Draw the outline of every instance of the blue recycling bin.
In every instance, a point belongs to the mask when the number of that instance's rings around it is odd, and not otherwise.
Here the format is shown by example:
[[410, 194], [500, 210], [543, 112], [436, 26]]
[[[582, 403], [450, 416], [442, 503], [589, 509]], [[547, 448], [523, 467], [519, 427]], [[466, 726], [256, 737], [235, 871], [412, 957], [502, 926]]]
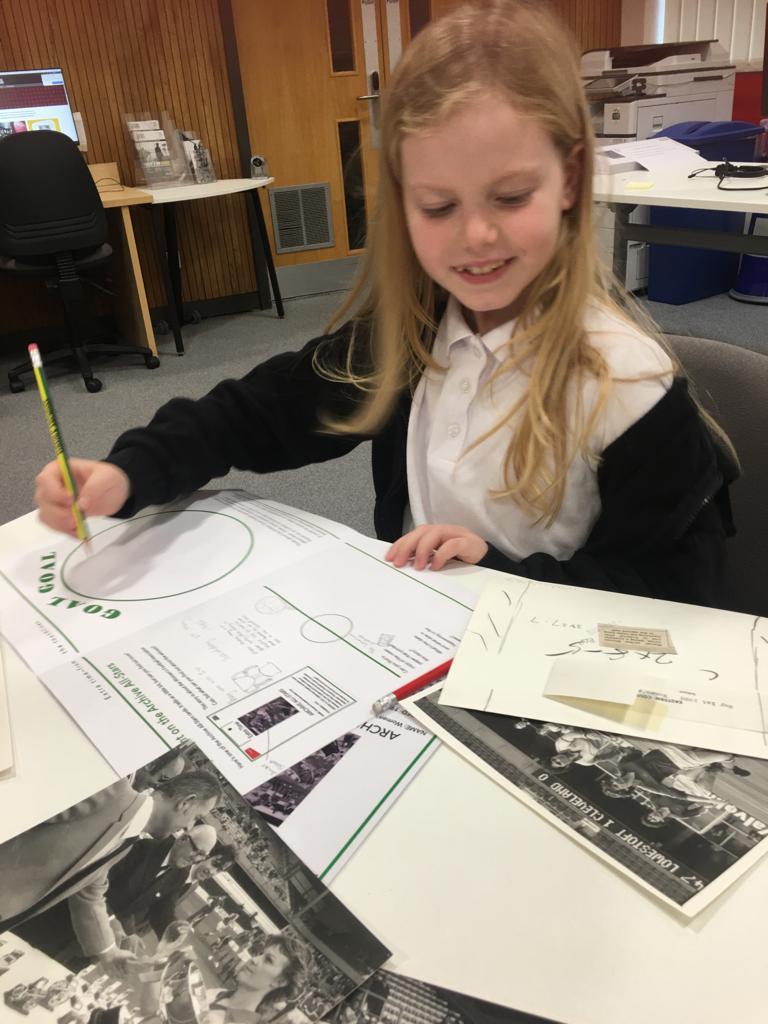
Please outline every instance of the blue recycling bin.
[[[739, 255], [735, 254], [673, 246], [651, 245], [649, 251], [648, 296], [650, 300], [679, 305], [729, 291], [735, 282], [739, 266]], [[670, 138], [697, 150], [704, 159], [711, 161], [748, 161], [754, 159], [756, 140], [764, 132], [762, 126], [748, 122], [735, 121], [725, 122], [689, 121], [670, 126], [653, 136]], [[735, 213], [650, 207], [650, 223], [654, 225], [741, 233], [744, 225], [744, 215]]]

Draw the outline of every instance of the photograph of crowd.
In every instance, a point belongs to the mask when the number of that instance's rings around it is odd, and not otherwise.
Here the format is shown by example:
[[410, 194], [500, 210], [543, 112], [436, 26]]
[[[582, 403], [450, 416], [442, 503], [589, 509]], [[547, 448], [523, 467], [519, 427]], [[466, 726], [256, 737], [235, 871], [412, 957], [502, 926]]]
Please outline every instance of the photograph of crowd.
[[[624, 868], [653, 891], [681, 907], [717, 881], [733, 882], [745, 867], [739, 863], [768, 837], [768, 761], [724, 753], [508, 716], [438, 705], [439, 689], [415, 700], [416, 707], [484, 765], [533, 807], [547, 810], [564, 830]], [[723, 887], [718, 884], [708, 894], [713, 898]], [[695, 906], [700, 910], [706, 901], [700, 899]]]
[[381, 969], [334, 1010], [327, 1019], [327, 1024], [553, 1024], [538, 1017]]
[[280, 696], [254, 709], [239, 717], [238, 721], [256, 737], [260, 734], [278, 725], [298, 713], [298, 709], [282, 696]]
[[244, 798], [251, 806], [268, 820], [273, 827], [279, 827], [352, 748], [361, 737], [355, 733], [347, 733], [245, 794]]
[[0, 1005], [23, 1014], [49, 1012], [52, 1024], [225, 1024], [234, 1020], [258, 1024], [304, 1024], [321, 1019], [386, 961], [390, 953], [324, 886], [227, 782], [197, 748], [190, 745], [175, 750], [0, 846]]

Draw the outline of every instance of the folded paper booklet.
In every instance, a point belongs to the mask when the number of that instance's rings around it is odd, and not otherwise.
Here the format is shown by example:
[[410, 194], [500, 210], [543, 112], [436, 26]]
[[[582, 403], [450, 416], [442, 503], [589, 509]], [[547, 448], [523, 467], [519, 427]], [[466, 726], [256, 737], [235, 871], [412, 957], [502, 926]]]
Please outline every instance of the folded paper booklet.
[[186, 738], [196, 742], [241, 793], [249, 792], [370, 719], [373, 701], [444, 663], [456, 652], [475, 598], [448, 576], [395, 569], [382, 558], [387, 545], [319, 516], [235, 491], [198, 495], [123, 521], [93, 519], [91, 548], [58, 534], [37, 551], [16, 552], [0, 560], [0, 620], [4, 635], [122, 776]]
[[490, 584], [479, 599], [442, 691], [440, 703], [646, 738], [768, 759], [768, 619], [696, 606], [508, 577]]
[[[142, 767], [133, 778], [121, 780], [0, 846], [0, 972], [7, 1016], [12, 1009], [22, 1015], [53, 1011], [58, 1022], [207, 1022], [213, 1024], [245, 1020], [304, 1024], [321, 1019], [387, 961], [389, 952], [303, 864], [195, 746], [189, 745]], [[120, 958], [120, 970], [94, 955], [112, 944], [111, 958]]]

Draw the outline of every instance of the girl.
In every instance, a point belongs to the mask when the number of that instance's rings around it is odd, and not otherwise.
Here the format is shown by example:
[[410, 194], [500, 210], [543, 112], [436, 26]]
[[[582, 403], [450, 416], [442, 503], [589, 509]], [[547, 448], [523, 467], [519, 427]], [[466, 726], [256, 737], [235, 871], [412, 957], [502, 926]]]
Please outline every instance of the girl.
[[[380, 189], [361, 277], [327, 333], [296, 353], [278, 355], [237, 381], [224, 381], [198, 402], [177, 398], [159, 410], [148, 427], [122, 434], [104, 463], [73, 460], [84, 512], [124, 516], [195, 490], [233, 467], [265, 472], [336, 458], [371, 437], [377, 535], [393, 542], [386, 557], [396, 566], [439, 569], [452, 557], [538, 579], [703, 603], [718, 603], [725, 534], [730, 530], [726, 483], [732, 477], [688, 391], [672, 360], [612, 299], [594, 258], [591, 225], [593, 142], [575, 48], [565, 31], [539, 3], [493, 0], [461, 9], [421, 31], [402, 58], [383, 101]], [[37, 500], [43, 522], [73, 533], [69, 502], [54, 463], [38, 476]]]
[[308, 1024], [308, 1018], [295, 1005], [306, 979], [298, 950], [285, 935], [278, 933], [267, 938], [264, 949], [245, 960], [237, 972], [233, 989], [221, 991], [211, 1000], [209, 1020], [213, 1024], [301, 1024]]

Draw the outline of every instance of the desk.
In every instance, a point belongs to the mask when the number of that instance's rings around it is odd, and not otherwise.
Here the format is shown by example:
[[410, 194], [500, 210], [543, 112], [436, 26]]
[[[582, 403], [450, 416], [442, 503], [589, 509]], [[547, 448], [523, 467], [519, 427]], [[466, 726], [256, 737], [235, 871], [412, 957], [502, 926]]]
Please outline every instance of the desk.
[[123, 336], [135, 340], [138, 345], [148, 347], [156, 357], [157, 350], [130, 212], [132, 206], [151, 204], [152, 199], [148, 192], [125, 186], [100, 189], [100, 194], [105, 210], [119, 210], [120, 232], [112, 232], [113, 250], [119, 266], [118, 273], [122, 278], [123, 286], [116, 289], [116, 299], [117, 319]]
[[[389, 966], [418, 978], [569, 1024], [732, 1024], [765, 1024], [765, 972], [768, 959], [768, 864], [762, 862], [689, 925], [585, 851], [448, 750], [440, 748], [333, 883], [332, 889], [394, 953]], [[114, 773], [41, 684], [7, 646], [3, 650], [16, 752], [16, 778], [0, 783], [0, 842], [114, 780]], [[0, 552], [43, 543], [49, 533], [31, 514], [0, 528]], [[479, 590], [491, 571], [466, 567], [455, 570], [464, 584]]]
[[269, 177], [255, 178], [227, 179], [207, 184], [191, 184], [145, 189], [151, 197], [153, 222], [161, 259], [169, 321], [178, 354], [182, 354], [184, 350], [181, 328], [184, 322], [175, 207], [178, 203], [240, 193], [245, 193], [251, 200], [250, 209], [253, 215], [251, 230], [251, 242], [262, 308], [267, 308], [270, 283], [280, 319], [285, 315], [262, 209], [257, 190], [270, 184], [275, 180]]
[[[593, 201], [608, 204], [616, 213], [614, 237], [614, 271], [620, 280], [624, 280], [627, 241], [639, 241], [737, 253], [768, 255], [768, 237], [703, 229], [676, 228], [630, 223], [629, 216], [635, 206], [652, 206], [740, 213], [768, 213], [768, 177], [760, 191], [725, 191], [717, 189], [717, 178], [702, 175], [689, 179], [683, 171], [659, 173], [638, 171], [612, 175], [595, 175], [593, 187]], [[649, 189], [626, 190], [626, 182], [654, 182]], [[728, 182], [733, 187], [742, 184], [747, 187], [756, 185], [755, 179], [735, 179]]]

